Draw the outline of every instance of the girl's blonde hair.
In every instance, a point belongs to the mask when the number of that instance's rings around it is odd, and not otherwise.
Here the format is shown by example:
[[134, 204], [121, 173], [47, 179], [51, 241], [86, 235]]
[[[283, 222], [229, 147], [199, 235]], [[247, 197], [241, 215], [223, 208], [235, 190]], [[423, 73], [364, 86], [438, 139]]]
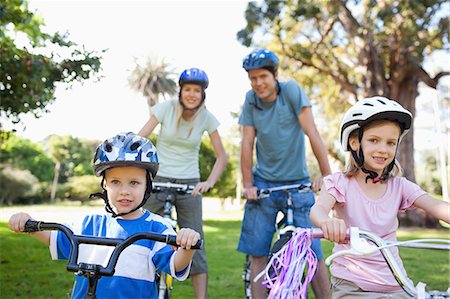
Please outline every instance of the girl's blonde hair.
[[[190, 119], [190, 124], [188, 128], [188, 133], [187, 137], [190, 137], [191, 134], [195, 124], [195, 122], [197, 118], [202, 112], [206, 110], [205, 101], [202, 101], [201, 105], [200, 106], [197, 110], [192, 117], [191, 121]], [[184, 108], [181, 103], [181, 100], [178, 100], [176, 104], [176, 131], [177, 137], [179, 132], [180, 131], [178, 131], [184, 109]]]
[[[360, 168], [356, 162], [352, 154], [350, 152], [347, 158], [344, 173], [347, 177], [351, 177], [355, 175]], [[350, 143], [350, 139], [354, 138], [358, 139], [359, 130], [363, 130], [374, 127], [386, 122], [394, 123], [398, 125], [398, 123], [394, 121], [388, 120], [375, 120], [366, 125], [362, 128], [352, 131], [349, 136], [349, 140], [348, 144]], [[400, 164], [396, 158], [394, 158], [394, 166], [389, 173], [389, 177], [403, 176], [403, 172]], [[398, 149], [399, 144], [397, 144]], [[384, 168], [383, 174], [385, 170]]]

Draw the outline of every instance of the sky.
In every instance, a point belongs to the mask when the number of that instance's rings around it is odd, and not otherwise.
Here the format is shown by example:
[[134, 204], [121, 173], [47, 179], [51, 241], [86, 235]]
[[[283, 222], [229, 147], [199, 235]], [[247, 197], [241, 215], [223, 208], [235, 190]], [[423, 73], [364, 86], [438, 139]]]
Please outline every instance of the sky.
[[18, 135], [36, 141], [40, 141], [50, 134], [71, 135], [82, 138], [102, 140], [123, 131], [138, 131], [148, 119], [149, 110], [144, 97], [130, 88], [127, 79], [134, 66], [135, 58], [143, 62], [149, 57], [156, 57], [170, 64], [177, 75], [187, 68], [195, 67], [205, 70], [211, 83], [206, 91], [206, 106], [220, 121], [219, 133], [225, 136], [236, 121], [230, 113], [239, 111], [246, 92], [250, 87], [246, 73], [241, 67], [243, 57], [252, 50], [241, 45], [236, 38], [236, 33], [245, 26], [244, 14], [248, 1], [164, 1], [30, 1], [29, 8], [44, 19], [46, 32], [69, 32], [69, 40], [85, 46], [88, 50], [109, 49], [103, 56], [102, 65], [104, 78], [98, 83], [89, 82], [78, 84], [67, 90], [62, 86], [58, 86], [55, 95], [57, 100], [47, 108], [51, 111], [37, 119], [30, 115], [22, 118], [26, 128], [18, 128]]
[[[31, 0], [28, 8], [44, 18], [46, 32], [69, 32], [69, 40], [85, 46], [89, 50], [109, 49], [103, 54], [102, 65], [104, 78], [98, 83], [86, 82], [82, 85], [77, 83], [69, 91], [60, 85], [56, 90], [56, 102], [46, 107], [51, 111], [37, 120], [31, 115], [27, 115], [22, 118], [25, 128], [17, 127], [19, 135], [37, 142], [51, 134], [72, 135], [80, 138], [102, 140], [123, 131], [139, 131], [149, 117], [149, 110], [144, 97], [128, 87], [127, 79], [134, 66], [135, 58], [143, 62], [149, 57], [157, 57], [164, 60], [172, 66], [174, 71], [179, 74], [186, 68], [197, 67], [206, 71], [210, 80], [206, 102], [207, 107], [220, 121], [219, 133], [225, 137], [236, 123], [236, 119], [232, 118], [231, 112], [238, 112], [250, 85], [245, 71], [241, 67], [243, 58], [252, 50], [241, 45], [236, 38], [236, 33], [246, 25], [244, 14], [248, 2], [235, 0], [183, 1], [81, 1], [35, 1]], [[417, 138], [428, 142], [416, 142], [417, 147], [425, 146], [432, 147], [435, 137], [434, 118], [432, 110], [418, 107], [415, 123]], [[440, 96], [434, 91], [422, 88], [417, 104], [423, 103], [430, 108], [429, 99]], [[427, 65], [438, 65], [450, 61], [449, 55], [440, 53], [428, 60]], [[443, 119], [444, 123], [449, 121], [448, 117]], [[445, 80], [449, 84], [449, 76]]]

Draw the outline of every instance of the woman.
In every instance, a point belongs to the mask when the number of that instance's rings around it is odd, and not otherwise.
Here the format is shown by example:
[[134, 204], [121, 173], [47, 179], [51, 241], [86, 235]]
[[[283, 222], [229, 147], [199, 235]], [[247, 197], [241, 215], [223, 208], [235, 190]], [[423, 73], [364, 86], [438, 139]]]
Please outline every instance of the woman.
[[[180, 75], [179, 82], [180, 90], [179, 99], [160, 103], [151, 108], [151, 117], [138, 134], [146, 138], [152, 133], [157, 125], [161, 125], [157, 144], [160, 166], [158, 173], [154, 181], [159, 182], [168, 182], [181, 184], [196, 185], [191, 195], [177, 196], [174, 203], [177, 213], [177, 220], [180, 228], [187, 227], [200, 232], [202, 240], [204, 238], [202, 216], [202, 198], [201, 193], [207, 191], [214, 186], [226, 166], [228, 158], [223, 147], [221, 139], [217, 129], [219, 122], [205, 107], [205, 90], [210, 82], [205, 72], [196, 68], [187, 69]], [[190, 273], [196, 298], [207, 298], [207, 267], [205, 250], [204, 248], [195, 252]], [[214, 166], [206, 181], [200, 181], [199, 160], [199, 153], [202, 134], [208, 132], [216, 157]], [[162, 214], [164, 209], [164, 198], [153, 195], [145, 207], [155, 213]]]

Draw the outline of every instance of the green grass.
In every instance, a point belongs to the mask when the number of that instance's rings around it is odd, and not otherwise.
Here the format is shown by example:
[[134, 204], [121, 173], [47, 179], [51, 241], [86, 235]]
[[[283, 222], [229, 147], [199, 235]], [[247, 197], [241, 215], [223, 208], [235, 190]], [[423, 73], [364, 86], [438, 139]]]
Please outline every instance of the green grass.
[[[48, 248], [36, 240], [24, 234], [15, 234], [8, 230], [6, 223], [0, 221], [0, 298], [66, 298], [66, 294], [71, 290], [73, 282], [73, 273], [66, 273], [64, 261], [51, 261]], [[204, 224], [206, 244], [209, 268], [209, 298], [243, 298], [243, 286], [241, 275], [244, 262], [244, 255], [236, 251], [241, 222], [235, 216], [223, 217], [217, 215], [221, 220], [205, 220]], [[449, 288], [449, 253], [441, 251], [401, 249], [401, 254], [408, 273], [415, 283], [422, 281], [427, 283], [427, 289], [436, 289], [443, 290]], [[425, 238], [449, 238], [448, 230], [400, 230], [398, 239]], [[189, 280], [182, 282], [175, 281], [174, 298], [193, 298], [193, 291]], [[330, 254], [332, 245], [326, 241], [322, 241], [325, 257]]]

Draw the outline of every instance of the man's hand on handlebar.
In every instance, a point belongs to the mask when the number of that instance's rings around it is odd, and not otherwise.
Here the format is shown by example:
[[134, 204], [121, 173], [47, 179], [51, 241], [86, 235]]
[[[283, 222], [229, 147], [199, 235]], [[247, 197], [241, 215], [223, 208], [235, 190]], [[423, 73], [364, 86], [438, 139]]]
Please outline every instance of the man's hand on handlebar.
[[244, 197], [248, 200], [256, 200], [258, 199], [258, 195], [257, 193], [258, 189], [254, 186], [253, 186], [249, 188], [244, 188], [243, 191], [243, 197]]

